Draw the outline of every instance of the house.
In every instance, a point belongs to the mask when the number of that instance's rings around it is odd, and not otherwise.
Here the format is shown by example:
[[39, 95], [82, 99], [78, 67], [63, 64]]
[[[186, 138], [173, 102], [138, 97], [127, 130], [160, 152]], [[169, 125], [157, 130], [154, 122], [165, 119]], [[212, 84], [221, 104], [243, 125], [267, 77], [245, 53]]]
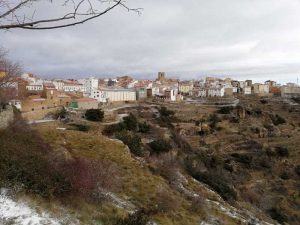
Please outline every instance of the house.
[[281, 96], [284, 97], [300, 97], [300, 86], [294, 85], [285, 85], [281, 87]]
[[79, 83], [79, 82], [72, 80], [67, 80], [69, 81], [64, 81], [63, 91], [66, 92], [84, 92], [86, 91], [84, 85]]
[[62, 91], [64, 90], [64, 82], [61, 80], [56, 80], [52, 81], [53, 84], [57, 90]]
[[136, 88], [136, 96], [137, 100], [141, 100], [147, 98], [147, 92], [146, 88]]
[[177, 98], [176, 98], [178, 94], [178, 89], [176, 88], [171, 88], [166, 90], [165, 89], [165, 94], [166, 98], [172, 101], [176, 101]]
[[207, 97], [207, 89], [205, 88], [194, 88], [191, 93], [190, 95], [197, 97], [199, 97], [203, 98]]
[[211, 87], [213, 88], [208, 88], [207, 95], [207, 97], [223, 97], [225, 93], [225, 88], [223, 87]]
[[132, 101], [136, 101], [137, 99], [136, 95], [136, 91], [132, 89], [120, 89], [114, 88], [116, 89], [108, 89], [94, 90], [90, 96], [90, 98], [96, 99], [99, 102], [119, 102]]
[[26, 86], [26, 90], [28, 90], [30, 92], [38, 92], [43, 91], [44, 88], [43, 83], [31, 83]]
[[252, 90], [251, 86], [245, 86], [243, 90], [244, 95], [251, 95], [252, 94]]
[[269, 94], [269, 85], [256, 83], [254, 84], [253, 85], [253, 93], [260, 96], [264, 96]]
[[83, 110], [92, 109], [98, 109], [98, 101], [96, 99], [88, 98], [81, 98], [79, 99], [75, 99], [70, 102], [69, 107], [75, 109]]
[[192, 92], [193, 87], [193, 83], [188, 81], [189, 82], [180, 82], [179, 85], [179, 93], [185, 94], [189, 94], [190, 92], [191, 90]]
[[97, 90], [99, 85], [99, 80], [97, 78], [91, 77], [89, 78], [84, 80], [84, 84], [83, 82], [84, 88], [86, 93], [91, 94], [92, 90]]

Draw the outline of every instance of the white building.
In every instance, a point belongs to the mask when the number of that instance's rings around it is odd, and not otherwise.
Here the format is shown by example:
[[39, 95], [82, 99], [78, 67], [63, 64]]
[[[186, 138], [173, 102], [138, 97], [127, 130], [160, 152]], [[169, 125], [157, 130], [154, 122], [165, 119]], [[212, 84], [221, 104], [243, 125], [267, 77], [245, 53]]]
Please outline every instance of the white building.
[[218, 87], [214, 88], [209, 88], [207, 92], [207, 96], [210, 97], [223, 97], [224, 95], [224, 91], [225, 93], [224, 87]]
[[136, 95], [136, 91], [131, 89], [108, 89], [104, 90], [93, 90], [90, 96], [90, 98], [94, 98], [95, 99], [99, 102], [120, 102], [131, 101], [135, 101], [137, 100]]
[[53, 84], [57, 90], [62, 91], [64, 90], [64, 82], [61, 80], [56, 80], [52, 81]]
[[245, 86], [243, 90], [244, 91], [244, 95], [251, 95], [252, 91], [250, 86]]
[[92, 77], [89, 78], [84, 80], [84, 83], [83, 83], [85, 90], [88, 94], [92, 94], [93, 89], [94, 90], [98, 90], [99, 82], [100, 81], [96, 78]]
[[83, 85], [76, 82], [64, 82], [63, 91], [68, 92], [85, 92], [85, 87]]
[[30, 84], [26, 86], [26, 90], [31, 91], [43, 91], [43, 84], [35, 83], [31, 83], [33, 84]]

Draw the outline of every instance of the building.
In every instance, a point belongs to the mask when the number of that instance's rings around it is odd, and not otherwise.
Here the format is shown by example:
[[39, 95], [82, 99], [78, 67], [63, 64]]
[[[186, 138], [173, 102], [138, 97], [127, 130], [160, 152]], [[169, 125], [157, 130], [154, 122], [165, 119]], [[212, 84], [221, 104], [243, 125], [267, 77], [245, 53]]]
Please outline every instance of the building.
[[252, 90], [251, 86], [245, 86], [243, 90], [244, 95], [251, 95], [252, 94]]
[[191, 82], [180, 82], [179, 85], [179, 93], [184, 94], [189, 94], [191, 90], [192, 91], [193, 89], [193, 83]]
[[89, 78], [84, 80], [84, 84], [83, 82], [84, 88], [86, 93], [91, 94], [92, 92], [92, 90], [98, 90], [99, 82], [100, 81], [96, 78], [92, 77]]
[[64, 82], [61, 80], [56, 80], [52, 81], [53, 84], [57, 90], [62, 91], [64, 90]]
[[26, 87], [26, 91], [27, 90], [30, 92], [38, 92], [43, 91], [44, 87], [43, 83], [30, 83], [32, 84], [28, 84]]
[[281, 96], [284, 97], [289, 97], [287, 98], [294, 97], [300, 97], [300, 86], [292, 85], [285, 85], [281, 87]]
[[90, 96], [90, 98], [96, 99], [99, 102], [104, 102], [102, 103], [111, 102], [119, 102], [132, 101], [136, 101], [137, 99], [136, 95], [136, 91], [132, 89], [104, 89], [100, 90], [93, 90]]
[[63, 91], [66, 92], [85, 92], [85, 88], [83, 84], [81, 84], [76, 81], [65, 81], [63, 87]]
[[260, 96], [265, 96], [269, 94], [269, 85], [256, 83], [254, 84], [253, 85], [253, 93]]
[[147, 98], [147, 92], [146, 88], [137, 88], [136, 91], [136, 96], [137, 100], [141, 100]]
[[207, 97], [223, 97], [225, 93], [225, 88], [223, 87], [215, 87], [211, 88], [208, 88], [207, 93]]

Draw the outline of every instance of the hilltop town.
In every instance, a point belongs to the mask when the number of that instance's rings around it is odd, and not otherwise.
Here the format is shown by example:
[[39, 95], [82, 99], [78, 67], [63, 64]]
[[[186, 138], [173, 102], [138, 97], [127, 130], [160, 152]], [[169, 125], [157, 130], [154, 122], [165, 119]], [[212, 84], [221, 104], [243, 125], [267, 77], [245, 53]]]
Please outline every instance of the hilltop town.
[[[230, 100], [239, 96], [259, 96], [261, 97], [278, 96], [291, 98], [300, 96], [300, 87], [294, 83], [288, 83], [284, 85], [277, 84], [276, 81], [269, 80], [262, 83], [253, 83], [252, 80], [239, 81], [228, 78], [222, 79], [211, 77], [206, 77], [205, 79], [182, 81], [175, 79], [168, 78], [164, 72], [159, 72], [156, 80], [138, 80], [129, 76], [125, 76], [114, 78], [101, 79], [93, 77], [82, 79], [54, 79], [52, 80], [44, 79], [29, 73], [22, 74], [21, 76], [9, 81], [9, 88], [14, 89], [15, 97], [9, 101], [13, 105], [18, 109], [23, 112], [25, 117], [29, 119], [41, 119], [47, 115], [47, 113], [55, 111], [59, 107], [66, 107], [72, 109], [88, 109], [99, 108], [104, 105], [118, 103], [127, 103], [152, 99], [162, 102], [179, 102], [183, 101], [190, 102], [213, 98], [218, 99], [222, 98]], [[1, 76], [5, 76], [5, 71], [1, 71]]]

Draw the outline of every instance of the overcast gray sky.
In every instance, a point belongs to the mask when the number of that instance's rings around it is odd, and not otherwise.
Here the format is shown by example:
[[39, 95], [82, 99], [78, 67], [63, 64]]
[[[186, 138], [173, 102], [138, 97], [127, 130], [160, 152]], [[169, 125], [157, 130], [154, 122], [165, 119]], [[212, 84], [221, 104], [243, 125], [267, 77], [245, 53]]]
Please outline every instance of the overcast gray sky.
[[[21, 62], [26, 71], [45, 77], [84, 77], [92, 75], [103, 77], [114, 75], [130, 74], [138, 78], [155, 78], [157, 71], [164, 71], [171, 76], [179, 77], [183, 79], [204, 77], [210, 75], [223, 77], [227, 76], [239, 79], [251, 78], [260, 81], [274, 79], [283, 82], [291, 81], [295, 83], [300, 74], [300, 0], [132, 0], [127, 0], [128, 5], [134, 7], [140, 7], [144, 9], [142, 15], [138, 15], [120, 8], [96, 20], [76, 27], [47, 31], [12, 30], [8, 32], [0, 31], [0, 44], [9, 50], [10, 57]], [[42, 13], [49, 14], [49, 8], [41, 6]]]

